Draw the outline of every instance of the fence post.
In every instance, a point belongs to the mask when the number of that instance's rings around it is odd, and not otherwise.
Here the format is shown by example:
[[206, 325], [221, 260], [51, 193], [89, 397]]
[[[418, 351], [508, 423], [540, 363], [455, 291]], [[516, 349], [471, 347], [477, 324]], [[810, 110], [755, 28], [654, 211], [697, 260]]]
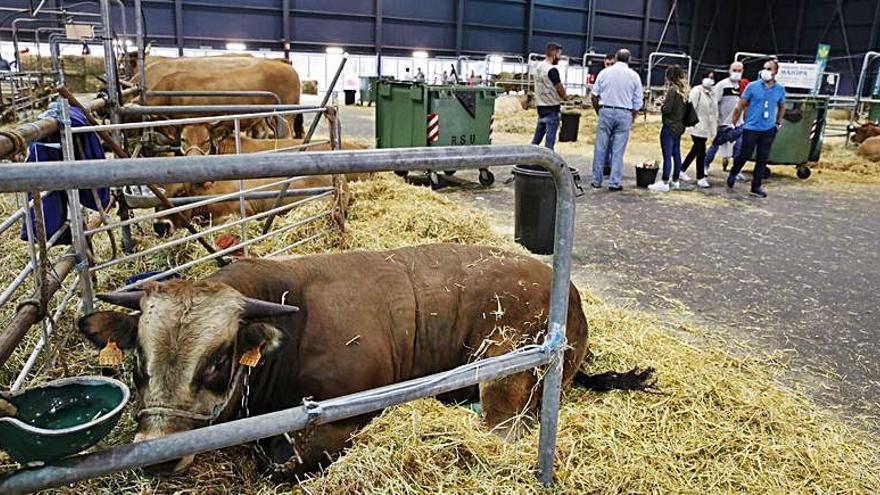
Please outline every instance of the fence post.
[[[79, 191], [75, 189], [67, 190], [70, 225], [73, 242], [74, 251], [76, 258], [76, 269], [79, 273], [82, 290], [81, 298], [83, 313], [89, 313], [94, 310], [93, 289], [89, 266], [89, 260], [88, 245], [84, 230], [82, 214], [82, 209], [79, 198]], [[70, 108], [68, 101], [63, 98], [59, 98], [61, 109], [61, 118], [60, 123], [62, 138], [62, 153], [65, 161], [76, 161], [71, 127]]]

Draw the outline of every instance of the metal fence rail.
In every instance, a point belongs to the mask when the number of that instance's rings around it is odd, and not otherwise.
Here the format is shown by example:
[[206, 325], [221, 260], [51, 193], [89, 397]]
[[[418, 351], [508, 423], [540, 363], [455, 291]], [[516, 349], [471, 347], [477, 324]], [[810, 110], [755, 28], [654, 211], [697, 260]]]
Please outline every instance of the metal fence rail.
[[568, 303], [574, 218], [574, 195], [570, 170], [560, 157], [548, 149], [532, 146], [476, 146], [464, 147], [396, 149], [255, 155], [245, 162], [234, 156], [197, 156], [156, 159], [63, 162], [8, 166], [0, 191], [45, 190], [118, 186], [161, 180], [181, 182], [372, 172], [388, 170], [411, 171], [429, 168], [452, 170], [519, 164], [537, 164], [547, 169], [555, 181], [557, 194], [555, 243], [548, 329], [543, 344], [529, 346], [501, 356], [477, 361], [449, 371], [321, 402], [177, 434], [136, 444], [124, 445], [91, 454], [77, 456], [43, 468], [20, 470], [0, 477], [0, 493], [20, 493], [44, 489], [119, 471], [242, 443], [370, 412], [395, 404], [443, 393], [547, 364], [542, 397], [539, 445], [539, 468], [541, 481], [549, 486], [552, 480]]

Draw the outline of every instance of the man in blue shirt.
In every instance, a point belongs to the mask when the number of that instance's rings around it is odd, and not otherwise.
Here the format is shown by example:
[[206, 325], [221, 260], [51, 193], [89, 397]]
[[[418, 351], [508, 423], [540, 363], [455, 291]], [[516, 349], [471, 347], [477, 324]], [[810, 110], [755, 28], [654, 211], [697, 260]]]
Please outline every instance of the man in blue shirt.
[[742, 95], [739, 103], [732, 116], [731, 122], [734, 126], [744, 110], [745, 120], [743, 128], [742, 145], [739, 154], [735, 157], [734, 164], [727, 179], [728, 188], [734, 188], [737, 175], [754, 152], [756, 156], [750, 195], [762, 198], [767, 196], [762, 187], [762, 181], [764, 176], [771, 147], [785, 115], [785, 88], [774, 80], [778, 70], [778, 62], [769, 59], [760, 73], [760, 80], [749, 83]]

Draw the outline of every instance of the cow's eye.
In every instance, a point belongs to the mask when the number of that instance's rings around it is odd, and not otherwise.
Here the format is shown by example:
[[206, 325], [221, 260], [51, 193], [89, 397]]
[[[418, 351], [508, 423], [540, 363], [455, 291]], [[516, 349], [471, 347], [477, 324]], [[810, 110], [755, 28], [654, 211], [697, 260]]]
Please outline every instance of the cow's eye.
[[210, 391], [217, 394], [222, 394], [226, 389], [229, 381], [230, 365], [230, 354], [231, 350], [217, 353], [213, 358], [209, 360], [204, 369], [201, 376], [201, 385]]

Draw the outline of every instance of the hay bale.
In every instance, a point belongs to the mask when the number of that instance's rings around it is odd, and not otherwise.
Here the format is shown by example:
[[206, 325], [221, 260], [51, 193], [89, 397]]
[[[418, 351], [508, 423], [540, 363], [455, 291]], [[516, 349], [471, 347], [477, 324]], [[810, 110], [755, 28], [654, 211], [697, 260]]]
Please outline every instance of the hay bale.
[[496, 115], [513, 113], [521, 111], [525, 109], [519, 96], [503, 95], [496, 98], [494, 111]]
[[849, 121], [851, 115], [849, 110], [843, 109], [832, 109], [828, 111], [828, 119], [833, 120]]
[[318, 95], [318, 80], [303, 80], [301, 83], [302, 90], [302, 94], [313, 95]]

